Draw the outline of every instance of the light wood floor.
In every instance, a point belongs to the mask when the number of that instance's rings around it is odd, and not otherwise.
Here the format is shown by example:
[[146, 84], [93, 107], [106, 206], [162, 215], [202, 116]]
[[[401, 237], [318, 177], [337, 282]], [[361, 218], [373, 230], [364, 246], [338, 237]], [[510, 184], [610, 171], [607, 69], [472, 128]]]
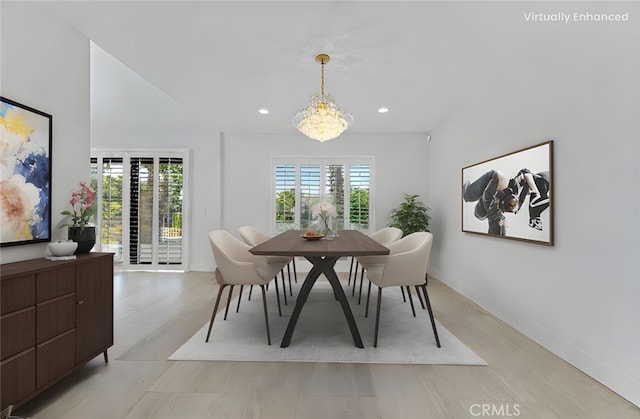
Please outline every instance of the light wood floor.
[[488, 362], [489, 366], [438, 366], [349, 364], [167, 361], [170, 355], [208, 321], [217, 289], [211, 273], [154, 273], [136, 272], [115, 275], [115, 346], [109, 350], [110, 362], [105, 365], [101, 355], [56, 386], [16, 411], [15, 415], [37, 418], [113, 419], [118, 418], [272, 418], [285, 419], [383, 418], [387, 419], [440, 418], [504, 417], [578, 419], [593, 418], [640, 418], [640, 410], [610, 390], [552, 354], [438, 281], [430, 281], [429, 290], [436, 318], [453, 333]]

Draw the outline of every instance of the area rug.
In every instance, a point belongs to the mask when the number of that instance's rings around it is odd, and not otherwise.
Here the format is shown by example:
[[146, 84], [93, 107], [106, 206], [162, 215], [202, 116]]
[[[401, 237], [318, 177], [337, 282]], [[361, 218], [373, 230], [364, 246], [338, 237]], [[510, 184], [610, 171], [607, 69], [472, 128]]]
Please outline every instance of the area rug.
[[[236, 304], [232, 302], [227, 320], [223, 320], [224, 312], [219, 312], [214, 323], [209, 343], [205, 341], [209, 321], [180, 348], [170, 356], [169, 360], [316, 362], [357, 363], [470, 365], [487, 365], [485, 361], [472, 351], [444, 327], [436, 323], [442, 348], [436, 346], [427, 311], [422, 309], [414, 294], [417, 317], [413, 317], [409, 303], [403, 301], [399, 288], [386, 288], [383, 293], [380, 329], [377, 348], [373, 347], [375, 316], [376, 293], [372, 292], [369, 318], [364, 318], [366, 294], [362, 299], [362, 304], [357, 304], [357, 292], [355, 297], [348, 296], [365, 348], [355, 347], [340, 304], [335, 300], [330, 284], [319, 280], [312, 290], [300, 316], [289, 347], [280, 349], [280, 343], [293, 309], [296, 293], [294, 284], [294, 297], [288, 297], [288, 305], [282, 304], [282, 318], [278, 314], [273, 285], [267, 293], [272, 345], [268, 346], [264, 320], [262, 302], [259, 288], [255, 288], [251, 300], [247, 300], [247, 292], [243, 295], [239, 312], [235, 312]], [[225, 289], [222, 302], [226, 301], [227, 293]]]

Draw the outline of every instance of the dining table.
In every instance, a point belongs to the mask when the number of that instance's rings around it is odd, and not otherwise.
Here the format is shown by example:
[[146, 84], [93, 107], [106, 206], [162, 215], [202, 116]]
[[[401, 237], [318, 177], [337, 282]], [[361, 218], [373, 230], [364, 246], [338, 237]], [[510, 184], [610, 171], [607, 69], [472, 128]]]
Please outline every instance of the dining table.
[[303, 257], [311, 263], [312, 267], [305, 278], [297, 297], [294, 309], [290, 318], [280, 346], [284, 348], [289, 346], [299, 317], [306, 301], [320, 275], [324, 275], [332, 287], [335, 298], [339, 302], [350, 330], [355, 346], [359, 348], [364, 348], [362, 340], [349, 303], [341, 283], [335, 270], [336, 263], [341, 257], [358, 256], [388, 255], [390, 250], [360, 231], [354, 230], [341, 230], [334, 237], [312, 238], [306, 238], [303, 230], [288, 230], [250, 249], [250, 254], [266, 256], [282, 256]]

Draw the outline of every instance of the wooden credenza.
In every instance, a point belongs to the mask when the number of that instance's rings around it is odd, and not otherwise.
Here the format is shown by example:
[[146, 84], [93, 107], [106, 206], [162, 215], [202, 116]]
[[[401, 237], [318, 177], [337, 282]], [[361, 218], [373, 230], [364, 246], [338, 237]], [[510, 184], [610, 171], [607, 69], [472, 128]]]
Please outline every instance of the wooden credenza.
[[50, 387], [102, 352], [107, 363], [107, 349], [113, 345], [113, 253], [89, 253], [68, 261], [50, 261], [43, 258], [0, 265], [0, 413], [12, 404], [16, 408]]

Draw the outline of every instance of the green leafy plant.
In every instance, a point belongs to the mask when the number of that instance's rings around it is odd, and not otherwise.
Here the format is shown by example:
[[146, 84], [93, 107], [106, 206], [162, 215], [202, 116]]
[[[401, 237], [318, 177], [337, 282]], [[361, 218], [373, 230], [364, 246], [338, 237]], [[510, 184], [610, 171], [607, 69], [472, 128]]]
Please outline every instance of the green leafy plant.
[[390, 214], [391, 223], [387, 226], [400, 228], [403, 232], [403, 236], [405, 236], [418, 231], [429, 231], [429, 226], [431, 218], [428, 213], [429, 209], [424, 203], [418, 200], [419, 196], [418, 194], [405, 194], [405, 199], [398, 208], [392, 210]]

